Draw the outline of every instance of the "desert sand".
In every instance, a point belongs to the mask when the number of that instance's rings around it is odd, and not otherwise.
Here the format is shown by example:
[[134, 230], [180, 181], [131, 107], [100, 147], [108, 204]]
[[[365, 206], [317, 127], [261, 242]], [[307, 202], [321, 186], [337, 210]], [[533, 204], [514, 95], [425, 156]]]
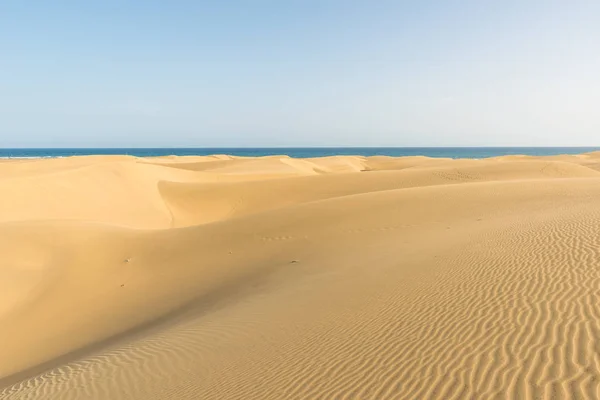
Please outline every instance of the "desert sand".
[[335, 157], [296, 160], [285, 156], [243, 158], [229, 156], [138, 158], [124, 156], [2, 161], [0, 169], [0, 399], [448, 399], [600, 399], [600, 153], [571, 156], [541, 157], [512, 156], [478, 160], [435, 159], [423, 157]]

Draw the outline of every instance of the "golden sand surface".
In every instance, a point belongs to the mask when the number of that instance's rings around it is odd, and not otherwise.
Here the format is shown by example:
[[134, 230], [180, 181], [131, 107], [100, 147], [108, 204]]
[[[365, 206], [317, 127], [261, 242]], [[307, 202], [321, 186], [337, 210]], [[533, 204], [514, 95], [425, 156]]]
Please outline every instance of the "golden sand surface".
[[507, 156], [481, 160], [344, 156], [297, 160], [284, 156], [245, 158], [228, 156], [139, 158], [119, 156], [4, 161], [0, 163], [0, 399], [168, 399], [600, 399], [600, 152], [579, 155], [546, 157]]

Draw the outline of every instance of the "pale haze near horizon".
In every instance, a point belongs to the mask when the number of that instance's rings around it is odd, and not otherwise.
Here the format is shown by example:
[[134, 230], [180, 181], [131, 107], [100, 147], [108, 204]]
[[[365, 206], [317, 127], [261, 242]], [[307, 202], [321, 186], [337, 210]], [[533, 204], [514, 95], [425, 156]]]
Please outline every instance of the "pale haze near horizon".
[[596, 109], [600, 102], [600, 54], [598, 50], [600, 3], [551, 1], [504, 2], [492, 5], [477, 1], [372, 2], [332, 1], [249, 2], [139, 1], [63, 5], [9, 1], [0, 4], [0, 147], [168, 147], [357, 146], [600, 146], [600, 114]]

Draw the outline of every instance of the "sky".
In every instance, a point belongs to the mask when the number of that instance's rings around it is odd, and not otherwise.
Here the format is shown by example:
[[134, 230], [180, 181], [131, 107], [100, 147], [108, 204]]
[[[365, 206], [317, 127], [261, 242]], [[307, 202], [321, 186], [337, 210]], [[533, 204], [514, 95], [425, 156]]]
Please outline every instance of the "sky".
[[292, 146], [600, 146], [600, 1], [458, 1], [296, 0], [198, 1], [170, 0], [39, 1], [5, 0], [0, 2], [0, 147], [269, 147]]

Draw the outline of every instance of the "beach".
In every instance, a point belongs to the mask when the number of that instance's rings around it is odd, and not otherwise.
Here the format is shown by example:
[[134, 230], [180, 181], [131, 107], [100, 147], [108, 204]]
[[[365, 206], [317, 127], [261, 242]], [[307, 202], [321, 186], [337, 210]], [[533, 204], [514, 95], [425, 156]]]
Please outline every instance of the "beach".
[[514, 155], [480, 159], [338, 156], [316, 158], [211, 156], [160, 157], [102, 156], [2, 160], [0, 168], [0, 399], [508, 399], [600, 399], [600, 152], [540, 157]]

